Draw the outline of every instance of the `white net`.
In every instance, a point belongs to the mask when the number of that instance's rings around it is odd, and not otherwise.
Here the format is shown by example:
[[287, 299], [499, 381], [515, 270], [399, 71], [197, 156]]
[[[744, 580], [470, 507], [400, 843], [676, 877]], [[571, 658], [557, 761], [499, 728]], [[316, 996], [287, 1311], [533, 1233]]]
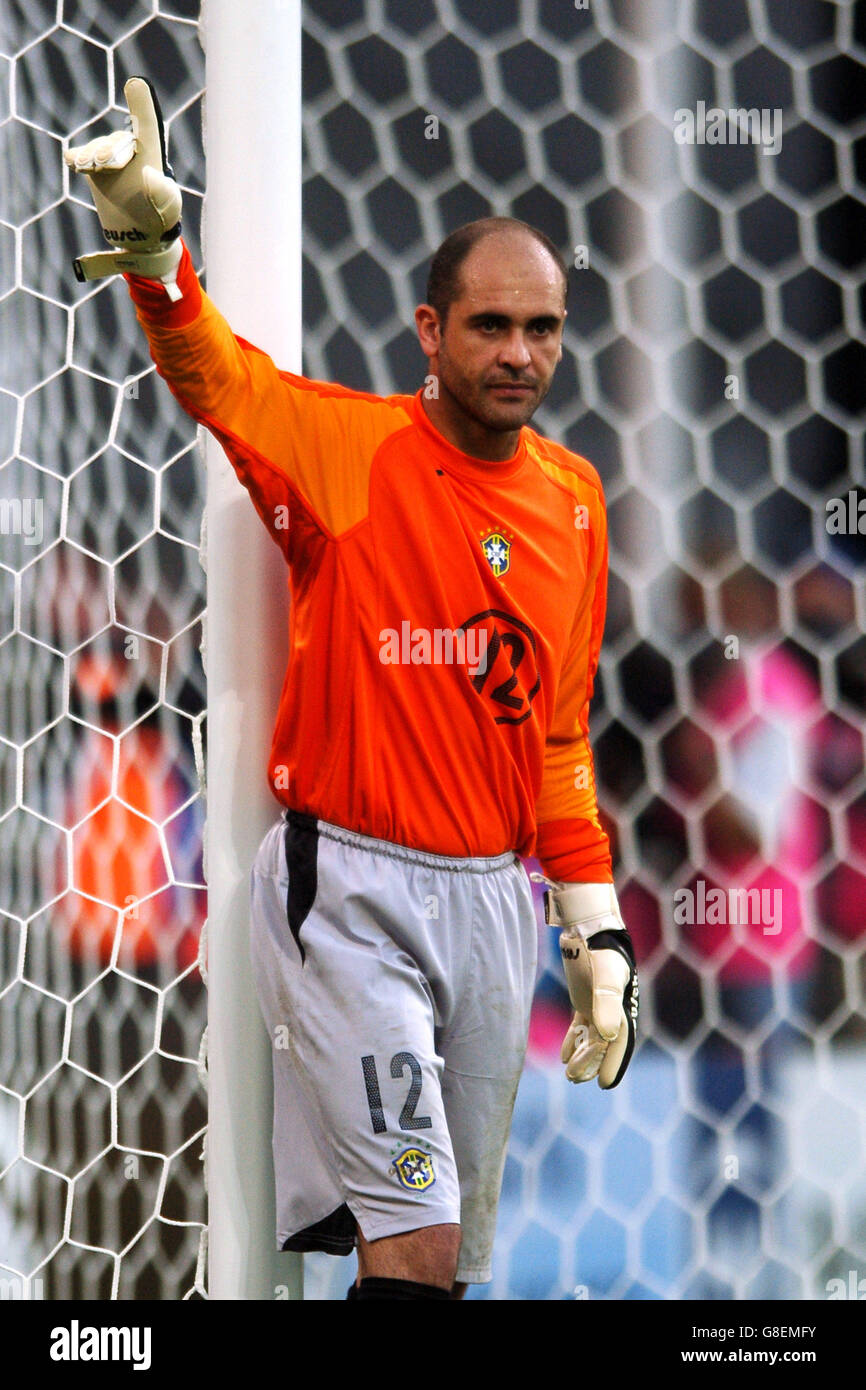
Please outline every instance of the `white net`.
[[123, 80], [132, 73], [158, 70], [176, 172], [185, 189], [187, 235], [195, 248], [203, 172], [199, 102], [204, 71], [192, 7], [172, 6], [158, 17], [144, 4], [23, 2], [3, 9], [4, 103], [0, 140], [3, 181], [0, 419], [2, 423], [0, 721], [2, 903], [0, 1024], [3, 1062], [0, 1084], [0, 1258], [7, 1297], [176, 1298], [202, 1286], [198, 1258], [205, 1211], [200, 1157], [206, 1105], [195, 1065], [204, 1021], [202, 986], [196, 963], [204, 903], [201, 863], [201, 806], [191, 738], [204, 712], [204, 684], [198, 652], [205, 583], [197, 558], [203, 475], [193, 429], [159, 386], [126, 295], [117, 284], [77, 285], [70, 258], [100, 241], [84, 185], [67, 187], [60, 151], [118, 123]]
[[[608, 497], [612, 544], [609, 619], [592, 725], [603, 806], [614, 842], [619, 895], [642, 960], [643, 1042], [624, 1085], [613, 1094], [566, 1086], [556, 1059], [565, 1006], [557, 959], [545, 929], [530, 1048], [506, 1170], [493, 1284], [473, 1295], [498, 1299], [844, 1297], [866, 1271], [863, 927], [866, 884], [862, 535], [830, 529], [824, 504], [862, 483], [864, 182], [863, 7], [815, 0], [676, 4], [671, 0], [309, 0], [305, 8], [305, 370], [364, 389], [413, 390], [423, 366], [410, 326], [432, 249], [456, 224], [493, 211], [539, 224], [575, 261], [564, 362], [539, 424], [597, 465]], [[2, 956], [0, 1122], [0, 1261], [56, 1297], [178, 1297], [200, 1288], [202, 1094], [195, 1066], [204, 1015], [194, 947], [204, 913], [192, 727], [204, 708], [198, 641], [204, 583], [197, 557], [202, 476], [192, 428], [155, 377], [122, 287], [76, 285], [68, 262], [99, 242], [85, 195], [66, 196], [59, 151], [116, 122], [124, 77], [145, 72], [159, 89], [194, 258], [204, 169], [199, 102], [204, 71], [192, 6], [17, 2], [4, 10], [0, 323], [3, 344], [0, 575]], [[768, 144], [781, 112], [781, 148], [766, 154], [759, 138], [709, 140], [713, 109], [766, 110]], [[307, 1259], [307, 1297], [342, 1297], [350, 1275], [344, 1261]], [[735, 889], [759, 890], [755, 915], [733, 922]], [[676, 140], [677, 112], [692, 112], [694, 144]]]
[[[555, 942], [541, 927], [542, 969], [506, 1171], [493, 1284], [469, 1296], [500, 1298], [825, 1298], [865, 1265], [863, 923], [863, 540], [826, 534], [824, 502], [862, 477], [862, 153], [862, 7], [816, 3], [679, 3], [447, 0], [372, 4], [309, 0], [305, 56], [305, 348], [310, 372], [371, 390], [414, 389], [420, 369], [410, 310], [423, 295], [429, 250], [458, 223], [493, 212], [539, 224], [575, 260], [564, 362], [540, 424], [596, 464], [606, 487], [612, 543], [609, 618], [592, 723], [603, 806], [613, 838], [620, 898], [642, 959], [643, 1043], [624, 1085], [613, 1095], [565, 1084], [556, 1058], [567, 1017]], [[780, 119], [781, 147], [706, 140], [711, 107], [764, 111], [768, 145]], [[707, 893], [757, 887], [770, 916], [715, 924]], [[346, 1281], [322, 1261], [308, 1261], [308, 1294], [338, 1296]], [[702, 144], [677, 142], [677, 111], [691, 110]]]

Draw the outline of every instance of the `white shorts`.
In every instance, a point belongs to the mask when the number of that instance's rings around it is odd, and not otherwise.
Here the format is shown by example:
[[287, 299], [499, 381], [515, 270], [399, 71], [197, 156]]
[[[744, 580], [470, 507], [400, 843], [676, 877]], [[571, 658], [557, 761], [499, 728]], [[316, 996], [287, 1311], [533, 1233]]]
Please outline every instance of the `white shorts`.
[[525, 1052], [536, 962], [537, 930], [529, 879], [513, 852], [493, 858], [453, 859], [376, 840], [296, 812], [288, 812], [263, 838], [251, 875], [252, 958], [258, 996], [273, 1047], [275, 1111], [274, 1132], [278, 1248], [348, 1254], [358, 1226], [368, 1241], [444, 1222], [461, 1224], [462, 1244], [457, 1278], [465, 1283], [489, 1281], [497, 1209], [511, 1117]]

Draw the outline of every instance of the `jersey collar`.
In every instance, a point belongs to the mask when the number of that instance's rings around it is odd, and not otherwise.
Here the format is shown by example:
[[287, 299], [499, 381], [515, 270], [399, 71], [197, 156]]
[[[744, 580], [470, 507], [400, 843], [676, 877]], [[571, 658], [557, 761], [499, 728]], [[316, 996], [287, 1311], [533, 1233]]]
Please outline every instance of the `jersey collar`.
[[424, 408], [422, 399], [423, 387], [414, 395], [412, 408], [414, 422], [424, 435], [425, 444], [437, 462], [449, 472], [476, 481], [497, 481], [512, 477], [523, 466], [527, 459], [526, 428], [521, 429], [516, 451], [510, 458], [499, 461], [488, 460], [465, 453], [449, 442], [433, 424]]

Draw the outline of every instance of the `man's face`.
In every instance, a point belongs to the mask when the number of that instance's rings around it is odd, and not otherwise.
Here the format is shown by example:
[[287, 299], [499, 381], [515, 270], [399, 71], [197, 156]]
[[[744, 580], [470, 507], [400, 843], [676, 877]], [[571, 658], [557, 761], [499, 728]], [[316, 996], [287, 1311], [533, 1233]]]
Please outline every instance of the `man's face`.
[[563, 275], [539, 242], [523, 233], [491, 234], [476, 245], [464, 260], [460, 273], [460, 293], [449, 308], [444, 326], [438, 326], [438, 348], [430, 363], [439, 376], [440, 389], [449, 393], [466, 413], [488, 429], [511, 433], [529, 421], [547, 394], [556, 367], [562, 356], [561, 342], [565, 316]]

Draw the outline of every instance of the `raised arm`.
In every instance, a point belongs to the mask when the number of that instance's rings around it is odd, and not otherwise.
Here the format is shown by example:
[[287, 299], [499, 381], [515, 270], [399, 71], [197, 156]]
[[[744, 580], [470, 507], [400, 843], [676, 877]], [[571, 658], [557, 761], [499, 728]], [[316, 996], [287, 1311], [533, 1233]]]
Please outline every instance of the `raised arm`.
[[370, 463], [382, 439], [409, 422], [401, 397], [388, 400], [279, 371], [269, 356], [237, 336], [202, 289], [180, 234], [181, 194], [168, 166], [162, 119], [153, 89], [145, 78], [133, 77], [125, 85], [132, 131], [117, 131], [64, 154], [67, 165], [87, 177], [105, 237], [115, 249], [78, 258], [74, 267], [80, 280], [124, 274], [155, 363], [184, 409], [216, 435], [276, 542], [286, 551], [290, 531], [281, 513], [301, 506], [313, 525], [327, 536], [339, 536], [366, 515]]

